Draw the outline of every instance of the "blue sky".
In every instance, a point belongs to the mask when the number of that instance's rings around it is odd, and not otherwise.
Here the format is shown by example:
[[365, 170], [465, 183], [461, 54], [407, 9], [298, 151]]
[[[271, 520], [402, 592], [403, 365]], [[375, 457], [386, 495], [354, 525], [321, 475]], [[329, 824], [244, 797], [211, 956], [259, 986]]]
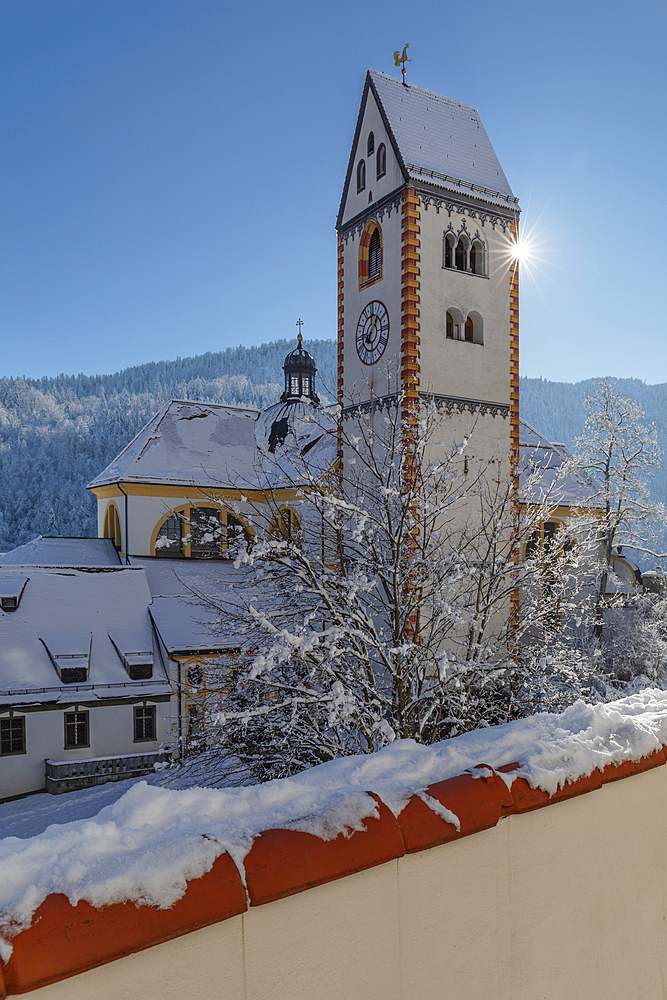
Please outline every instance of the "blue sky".
[[521, 371], [527, 375], [573, 381], [606, 373], [667, 382], [661, 199], [667, 170], [665, 118], [667, 15], [664, 3], [543, 2], [341, 1], [329, 5], [300, 2], [231, 4], [220, 0], [4, 0], [0, 6], [0, 289], [1, 375], [110, 372], [129, 365], [292, 336], [300, 315], [307, 337], [335, 336], [335, 218], [366, 68], [395, 73], [392, 51], [410, 42], [409, 80], [478, 107], [512, 187], [521, 200], [525, 223], [542, 247], [540, 268], [521, 280]]

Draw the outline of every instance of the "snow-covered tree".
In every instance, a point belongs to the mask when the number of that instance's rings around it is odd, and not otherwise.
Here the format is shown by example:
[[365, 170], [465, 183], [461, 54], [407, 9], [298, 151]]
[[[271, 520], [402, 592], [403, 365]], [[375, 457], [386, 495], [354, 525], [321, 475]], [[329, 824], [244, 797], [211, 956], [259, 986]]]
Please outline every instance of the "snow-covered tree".
[[[468, 459], [470, 440], [453, 440], [435, 405], [424, 403], [406, 420], [406, 402], [398, 395], [393, 404], [371, 412], [351, 404], [339, 425], [340, 462], [327, 477], [311, 470], [306, 456], [297, 471], [297, 523], [282, 521], [280, 504], [257, 505], [253, 516], [254, 546], [238, 554], [249, 575], [233, 595], [201, 596], [242, 634], [245, 662], [238, 668], [235, 685], [220, 707], [218, 737], [222, 748], [242, 759], [257, 778], [275, 777], [343, 754], [371, 752], [398, 737], [428, 743], [480, 726], [506, 721], [529, 708], [518, 650], [523, 638], [548, 628], [560, 598], [540, 587], [518, 608], [514, 598], [531, 576], [542, 578], [543, 567], [534, 561], [519, 565], [519, 543], [548, 516], [548, 498], [519, 517], [516, 480], [506, 454], [487, 466]], [[285, 441], [288, 450], [271, 458], [282, 466], [281, 479], [294, 474], [294, 434]]]
[[643, 423], [644, 412], [640, 404], [622, 395], [614, 379], [606, 378], [599, 381], [594, 391], [584, 402], [588, 413], [582, 434], [577, 439], [573, 466], [590, 474], [598, 485], [597, 493], [588, 500], [601, 512], [596, 522], [600, 540], [600, 564], [595, 605], [594, 634], [601, 639], [604, 626], [604, 605], [608, 581], [613, 571], [613, 550], [626, 546], [655, 556], [656, 522], [667, 522], [667, 514], [664, 505], [651, 500], [649, 483], [660, 466], [662, 453], [658, 444], [655, 426]]

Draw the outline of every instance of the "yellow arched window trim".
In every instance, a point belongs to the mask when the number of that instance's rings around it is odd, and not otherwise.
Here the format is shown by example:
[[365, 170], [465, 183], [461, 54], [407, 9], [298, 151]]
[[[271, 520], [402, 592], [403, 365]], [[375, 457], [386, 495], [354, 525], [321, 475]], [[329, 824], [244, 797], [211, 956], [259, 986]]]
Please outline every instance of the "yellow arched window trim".
[[107, 538], [112, 540], [116, 549], [121, 552], [123, 540], [120, 514], [117, 506], [114, 500], [110, 500], [105, 510], [103, 526], [103, 538]]
[[[165, 513], [156, 524], [151, 535], [150, 550], [152, 557], [157, 555], [156, 544], [161, 529], [170, 518], [176, 515], [182, 518], [183, 523], [181, 556], [185, 558], [192, 558], [192, 532], [191, 528], [192, 520], [191, 512], [193, 508], [205, 509], [214, 506], [211, 502], [204, 501], [200, 504], [188, 503], [172, 508]], [[252, 537], [255, 533], [245, 519], [227, 508], [215, 506], [220, 515], [221, 532], [220, 541], [220, 555], [224, 555], [227, 547], [227, 538], [228, 518], [232, 517], [241, 527], [248, 537]]]

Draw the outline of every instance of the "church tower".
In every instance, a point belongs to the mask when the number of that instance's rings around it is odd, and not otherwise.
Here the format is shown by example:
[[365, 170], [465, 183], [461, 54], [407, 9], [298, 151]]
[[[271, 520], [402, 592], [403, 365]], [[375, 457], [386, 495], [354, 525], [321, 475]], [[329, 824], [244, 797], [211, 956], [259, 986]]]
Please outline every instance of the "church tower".
[[367, 73], [338, 216], [338, 372], [340, 400], [344, 408], [356, 402], [373, 407], [400, 388], [408, 398], [433, 398], [457, 441], [474, 427], [471, 454], [483, 463], [496, 456], [518, 455], [518, 271], [510, 251], [517, 234], [519, 208], [476, 109], [370, 69]]

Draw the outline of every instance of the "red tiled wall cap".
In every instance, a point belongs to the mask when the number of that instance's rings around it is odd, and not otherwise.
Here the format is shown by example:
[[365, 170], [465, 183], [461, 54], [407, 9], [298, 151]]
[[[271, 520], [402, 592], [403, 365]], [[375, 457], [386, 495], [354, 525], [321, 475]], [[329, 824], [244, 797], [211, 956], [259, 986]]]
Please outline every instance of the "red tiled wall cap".
[[13, 952], [4, 972], [6, 991], [9, 995], [20, 994], [68, 977], [190, 931], [244, 912], [247, 908], [245, 892], [236, 866], [227, 853], [217, 858], [209, 872], [188, 884], [185, 894], [169, 909], [162, 910], [129, 902], [114, 904], [98, 910], [83, 900], [74, 907], [63, 894], [50, 895], [37, 910], [30, 928], [18, 934], [13, 940]]
[[[459, 828], [432, 810], [419, 795], [413, 796], [397, 819], [374, 793], [379, 815], [364, 820], [364, 829], [326, 842], [311, 834], [288, 830], [270, 830], [258, 835], [245, 861], [248, 893], [252, 905], [262, 904], [415, 852], [495, 826], [501, 816], [529, 811], [600, 788], [604, 784], [666, 764], [667, 758], [664, 747], [638, 761], [613, 764], [561, 787], [553, 796], [539, 789], [531, 789], [524, 777], [515, 778], [509, 789], [500, 774], [510, 774], [521, 766], [515, 763], [496, 769], [482, 764], [462, 775], [430, 785], [425, 793], [458, 818]], [[169, 910], [141, 907], [129, 902], [96, 909], [83, 901], [73, 907], [63, 895], [50, 895], [36, 912], [31, 927], [14, 937], [14, 951], [3, 973], [7, 995], [21, 994], [247, 910], [246, 895], [237, 869], [228, 854], [221, 855], [206, 875], [189, 883], [185, 895]], [[0, 968], [0, 1000], [5, 996]]]
[[425, 794], [438, 802], [457, 817], [460, 825], [459, 829], [439, 815], [418, 795], [412, 797], [398, 818], [406, 849], [410, 853], [426, 849], [495, 826], [501, 815], [513, 811], [513, 799], [507, 784], [488, 765], [480, 765], [478, 776], [471, 772], [428, 786]]
[[293, 830], [275, 829], [259, 834], [245, 860], [246, 882], [251, 905], [257, 905], [296, 893], [308, 888], [375, 866], [402, 856], [405, 851], [400, 829], [393, 814], [377, 795], [371, 793], [378, 806], [379, 818], [370, 817], [364, 820], [364, 831], [354, 831], [348, 838], [341, 833], [333, 840], [325, 841], [312, 834]]

